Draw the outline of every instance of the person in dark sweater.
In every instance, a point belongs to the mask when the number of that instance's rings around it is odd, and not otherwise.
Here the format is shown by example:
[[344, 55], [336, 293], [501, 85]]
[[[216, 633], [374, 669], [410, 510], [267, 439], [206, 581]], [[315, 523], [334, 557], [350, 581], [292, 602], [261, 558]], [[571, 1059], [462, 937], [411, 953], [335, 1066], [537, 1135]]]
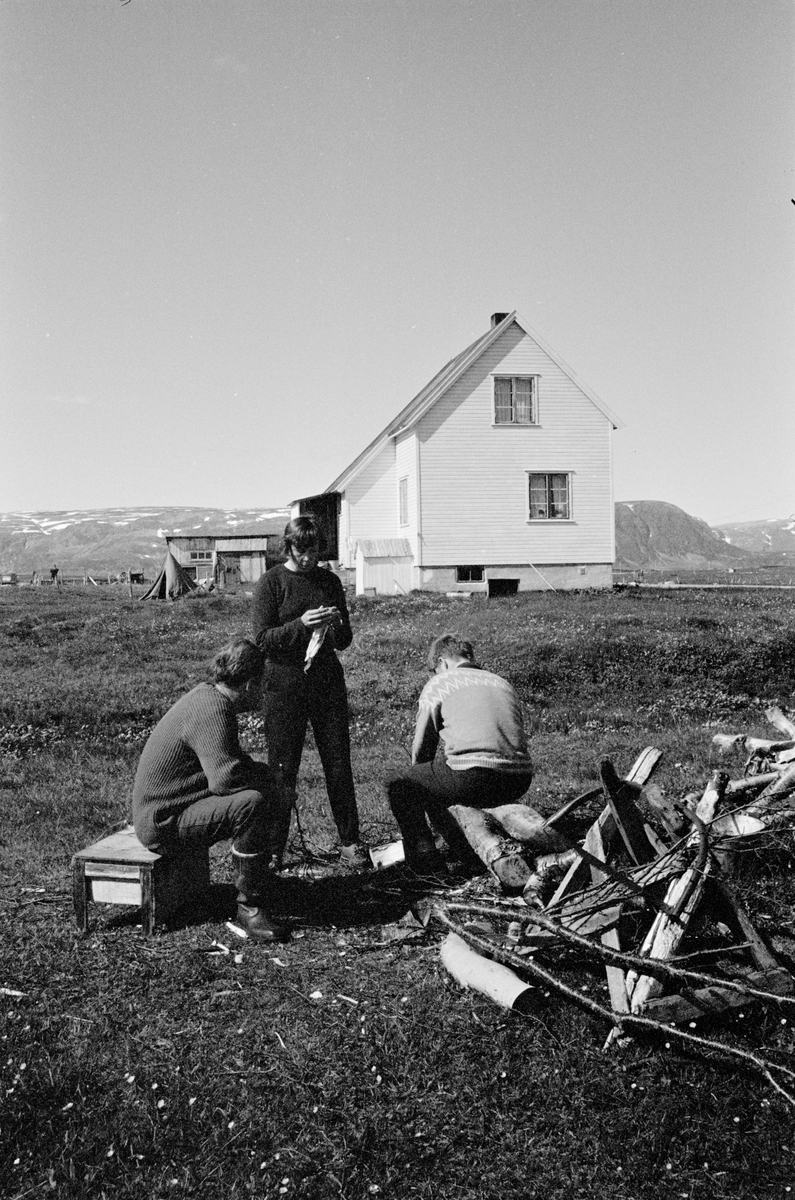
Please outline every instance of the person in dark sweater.
[[[465, 862], [473, 861], [468, 844], [447, 810], [454, 804], [485, 808], [516, 802], [527, 790], [532, 780], [532, 763], [528, 750], [521, 703], [512, 686], [505, 679], [476, 665], [472, 644], [450, 633], [435, 639], [428, 653], [428, 666], [432, 676], [420, 695], [412, 751], [412, 767], [386, 782], [389, 802], [402, 834], [407, 867], [421, 874], [444, 877], [447, 867], [437, 850], [427, 818]], [[444, 753], [436, 756], [441, 743]]]
[[287, 941], [290, 929], [266, 914], [272, 878], [268, 866], [285, 819], [289, 820], [290, 799], [277, 775], [265, 764], [257, 762], [240, 750], [236, 714], [258, 706], [261, 694], [262, 654], [249, 639], [237, 639], [219, 651], [211, 662], [212, 683], [202, 683], [180, 698], [165, 714], [147, 739], [138, 765], [133, 790], [133, 820], [137, 836], [148, 849], [166, 855], [184, 846], [208, 846], [220, 840], [231, 839], [238, 895], [237, 919], [250, 936], [266, 942]]
[[352, 869], [368, 869], [371, 861], [360, 839], [359, 822], [351, 765], [348, 707], [343, 669], [335, 653], [351, 645], [352, 635], [344, 590], [338, 577], [330, 570], [319, 567], [320, 532], [315, 518], [307, 514], [289, 521], [284, 533], [285, 562], [270, 569], [258, 580], [253, 597], [253, 634], [266, 659], [263, 681], [263, 706], [270, 765], [281, 772], [287, 787], [295, 791], [307, 726], [311, 724], [325, 776], [330, 805], [341, 843], [342, 863]]

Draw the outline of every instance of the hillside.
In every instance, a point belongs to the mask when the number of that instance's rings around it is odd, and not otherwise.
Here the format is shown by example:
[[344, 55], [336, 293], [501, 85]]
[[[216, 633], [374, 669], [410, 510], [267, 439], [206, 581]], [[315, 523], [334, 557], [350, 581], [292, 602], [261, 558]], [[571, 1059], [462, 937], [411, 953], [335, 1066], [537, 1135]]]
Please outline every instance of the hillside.
[[[13, 512], [0, 515], [0, 572], [17, 572], [21, 577], [36, 571], [44, 575], [56, 564], [66, 573], [116, 573], [124, 569], [141, 570], [150, 578], [163, 560], [166, 534], [213, 533], [281, 533], [289, 514], [286, 509], [221, 509], [194, 507], [144, 507], [136, 508], [27, 512]], [[785, 520], [726, 525], [716, 529], [672, 504], [655, 500], [616, 503], [616, 567], [628, 569], [747, 568], [774, 563], [795, 564], [795, 520]]]
[[616, 566], [628, 568], [708, 568], [753, 566], [757, 560], [749, 551], [728, 541], [722, 533], [698, 518], [691, 516], [675, 505], [659, 501], [618, 502], [615, 506], [616, 536]]
[[136, 509], [120, 508], [50, 512], [13, 512], [0, 515], [0, 571], [27, 575], [33, 572], [46, 573], [55, 564], [64, 572], [114, 573], [128, 569], [140, 571], [151, 577], [163, 560], [166, 534], [205, 532], [237, 534], [281, 532], [289, 515], [286, 509], [218, 509], [191, 507], [142, 507]]
[[795, 516], [785, 519], [758, 521], [739, 524], [722, 524], [716, 528], [729, 543], [757, 555], [774, 555], [779, 559], [783, 558], [787, 563], [795, 563]]

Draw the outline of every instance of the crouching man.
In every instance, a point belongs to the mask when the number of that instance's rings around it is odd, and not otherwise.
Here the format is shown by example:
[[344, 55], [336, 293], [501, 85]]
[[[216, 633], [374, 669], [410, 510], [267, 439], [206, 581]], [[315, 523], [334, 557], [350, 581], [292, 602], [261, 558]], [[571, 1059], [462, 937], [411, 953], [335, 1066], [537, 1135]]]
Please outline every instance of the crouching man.
[[238, 742], [237, 713], [258, 707], [263, 659], [258, 647], [246, 639], [237, 639], [218, 651], [211, 663], [212, 682], [200, 684], [178, 700], [155, 727], [144, 748], [136, 773], [133, 794], [133, 820], [138, 838], [150, 850], [166, 855], [187, 846], [208, 846], [220, 840], [231, 839], [238, 895], [237, 919], [251, 937], [268, 942], [287, 941], [290, 929], [267, 914], [272, 876], [267, 867], [271, 859], [280, 857], [285, 830], [289, 828], [289, 799], [274, 771], [243, 753]]
[[[508, 681], [476, 665], [472, 644], [451, 634], [437, 638], [429, 649], [428, 664], [432, 677], [421, 692], [412, 751], [412, 767], [386, 784], [390, 805], [402, 833], [407, 867], [422, 875], [443, 876], [447, 867], [435, 847], [428, 817], [433, 827], [443, 834], [450, 848], [469, 862], [473, 856], [448, 810], [455, 803], [484, 809], [518, 801], [532, 781], [532, 764], [528, 752], [521, 702]], [[443, 756], [435, 754], [441, 738]]]

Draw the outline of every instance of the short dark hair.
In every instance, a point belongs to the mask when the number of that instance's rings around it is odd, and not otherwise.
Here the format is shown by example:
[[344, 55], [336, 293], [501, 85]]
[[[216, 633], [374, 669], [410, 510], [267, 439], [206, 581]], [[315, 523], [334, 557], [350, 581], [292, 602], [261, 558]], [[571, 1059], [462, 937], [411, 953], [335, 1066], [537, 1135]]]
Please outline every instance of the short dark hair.
[[314, 514], [307, 513], [291, 519], [285, 527], [282, 542], [283, 553], [287, 556], [294, 547], [300, 554], [316, 544], [319, 548], [321, 538], [320, 527]]
[[474, 649], [471, 642], [461, 638], [457, 634], [448, 633], [435, 638], [429, 649], [427, 661], [429, 670], [434, 671], [439, 658], [459, 658], [474, 662]]
[[262, 653], [255, 643], [245, 638], [239, 638], [231, 641], [214, 655], [210, 665], [213, 682], [224, 684], [231, 687], [238, 688], [261, 675], [264, 661]]

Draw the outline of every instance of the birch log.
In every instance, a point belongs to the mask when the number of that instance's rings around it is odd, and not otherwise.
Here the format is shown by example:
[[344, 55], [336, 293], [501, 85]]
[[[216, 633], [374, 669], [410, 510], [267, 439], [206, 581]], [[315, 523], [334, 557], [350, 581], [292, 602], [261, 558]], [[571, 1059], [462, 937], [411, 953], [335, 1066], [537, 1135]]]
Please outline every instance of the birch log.
[[488, 996], [503, 1008], [525, 1011], [529, 1008], [534, 989], [507, 967], [486, 958], [475, 951], [457, 934], [449, 933], [442, 944], [440, 954], [442, 963], [450, 974], [466, 989], [472, 988]]

